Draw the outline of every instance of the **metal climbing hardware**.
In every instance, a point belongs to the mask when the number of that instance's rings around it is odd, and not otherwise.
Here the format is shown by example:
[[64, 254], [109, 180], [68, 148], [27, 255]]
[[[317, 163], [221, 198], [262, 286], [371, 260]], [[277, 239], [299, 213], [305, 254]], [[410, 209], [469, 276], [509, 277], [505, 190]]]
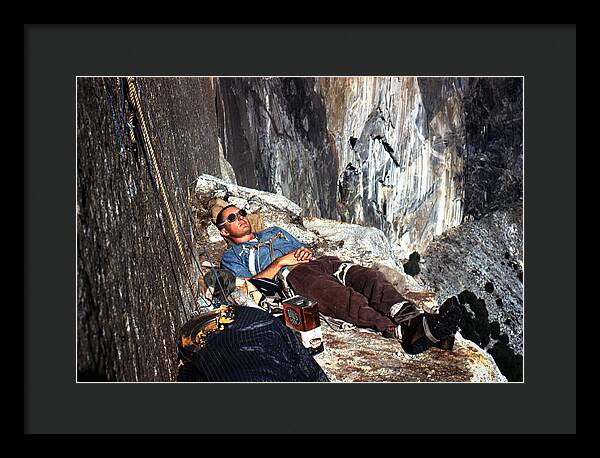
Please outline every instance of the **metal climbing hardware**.
[[271, 262], [275, 259], [272, 243], [277, 239], [280, 238], [286, 239], [284, 240], [289, 241], [287, 237], [281, 232], [277, 232], [274, 236], [267, 240], [256, 244], [251, 246], [245, 245], [241, 245], [242, 252], [249, 252], [248, 265], [248, 269], [253, 276], [261, 271], [260, 260], [259, 256], [258, 256], [260, 248], [268, 245]]
[[179, 367], [192, 361], [194, 352], [204, 347], [208, 335], [215, 332], [220, 332], [228, 325], [234, 322], [235, 318], [235, 310], [229, 306], [223, 306], [218, 309], [212, 311], [201, 315], [190, 320], [180, 329], [178, 345]]

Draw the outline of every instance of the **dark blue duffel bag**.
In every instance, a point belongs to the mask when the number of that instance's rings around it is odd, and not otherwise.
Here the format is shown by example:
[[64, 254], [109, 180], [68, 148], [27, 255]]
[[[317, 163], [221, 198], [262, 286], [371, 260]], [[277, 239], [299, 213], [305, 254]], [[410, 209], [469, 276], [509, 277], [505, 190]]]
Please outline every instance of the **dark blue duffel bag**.
[[180, 331], [179, 350], [179, 365], [178, 381], [184, 382], [329, 382], [328, 377], [293, 332], [285, 324], [281, 317], [275, 317], [259, 308], [239, 306], [226, 306], [194, 318], [184, 325]]

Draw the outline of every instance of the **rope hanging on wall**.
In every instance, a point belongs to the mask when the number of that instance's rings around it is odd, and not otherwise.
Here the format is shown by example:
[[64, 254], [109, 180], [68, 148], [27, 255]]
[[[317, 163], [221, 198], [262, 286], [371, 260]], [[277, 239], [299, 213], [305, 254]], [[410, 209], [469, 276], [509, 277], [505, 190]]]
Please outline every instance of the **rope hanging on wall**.
[[[165, 208], [166, 208], [169, 224], [175, 238], [181, 260], [187, 269], [190, 264], [184, 250], [183, 245], [176, 227], [174, 216], [168, 201], [167, 194], [160, 170], [148, 131], [142, 110], [139, 96], [136, 89], [134, 77], [127, 77], [128, 99], [134, 110], [143, 139], [143, 144], [150, 158], [157, 186]], [[195, 290], [186, 271], [186, 279], [190, 288], [195, 304], [199, 293], [199, 287]], [[136, 139], [132, 138], [137, 144], [141, 143]]]

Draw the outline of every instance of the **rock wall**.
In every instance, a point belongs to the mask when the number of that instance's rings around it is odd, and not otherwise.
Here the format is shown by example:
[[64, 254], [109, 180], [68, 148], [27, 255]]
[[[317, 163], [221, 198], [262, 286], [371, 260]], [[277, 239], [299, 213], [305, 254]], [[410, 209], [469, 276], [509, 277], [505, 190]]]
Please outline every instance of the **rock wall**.
[[505, 210], [511, 207], [523, 197], [523, 147], [524, 143], [523, 132], [523, 80], [519, 78], [475, 78], [470, 81], [463, 100], [465, 115], [466, 147], [465, 171], [464, 212], [469, 219], [480, 218], [496, 210]]
[[[181, 78], [158, 79], [139, 78], [136, 84], [159, 170], [168, 196], [166, 206], [158, 190], [156, 173], [145, 145], [132, 143], [130, 133], [139, 132], [141, 121], [135, 117], [129, 130], [125, 87], [121, 78], [77, 78], [77, 198], [76, 202], [77, 236], [77, 359], [78, 381], [175, 381], [177, 350], [175, 332], [195, 309], [194, 295], [197, 270], [195, 261], [194, 218], [190, 211], [189, 198], [193, 191], [196, 177], [204, 172], [220, 175], [217, 123], [214, 107], [215, 90], [210, 80]], [[175, 233], [182, 243], [185, 260], [180, 257]], [[175, 229], [171, 225], [167, 206], [171, 208]]]
[[461, 86], [452, 86], [447, 92], [437, 91], [429, 97], [436, 103], [425, 104], [421, 88], [428, 81], [415, 78], [372, 77], [319, 79], [317, 90], [326, 99], [328, 130], [334, 133], [335, 150], [340, 156], [338, 174], [339, 189], [337, 211], [342, 220], [376, 227], [408, 250], [422, 249], [433, 236], [459, 224], [462, 218], [462, 185], [464, 134]]
[[447, 300], [455, 300], [464, 306], [463, 320], [460, 326], [462, 335], [490, 353], [495, 359], [503, 374], [511, 381], [523, 381], [524, 325], [523, 223], [522, 202], [516, 202], [511, 208], [494, 212], [477, 220], [469, 221], [456, 228], [450, 229], [441, 237], [432, 242], [422, 255], [420, 263], [421, 271], [415, 278], [434, 292], [436, 299], [441, 303]]
[[466, 215], [479, 217], [513, 202], [522, 195], [522, 80], [518, 78], [451, 78], [371, 77], [321, 78], [219, 78], [217, 103], [219, 123], [225, 158], [234, 168], [238, 184], [284, 195], [305, 209], [306, 214], [376, 227], [402, 246], [407, 253], [424, 249], [432, 238], [461, 223]]
[[284, 195], [303, 208], [307, 214], [330, 217], [335, 215], [337, 180], [337, 154], [332, 154], [332, 146], [326, 126], [326, 108], [323, 100], [314, 90], [315, 78], [219, 78], [217, 104], [220, 134], [226, 159], [232, 165], [238, 183], [247, 187]]

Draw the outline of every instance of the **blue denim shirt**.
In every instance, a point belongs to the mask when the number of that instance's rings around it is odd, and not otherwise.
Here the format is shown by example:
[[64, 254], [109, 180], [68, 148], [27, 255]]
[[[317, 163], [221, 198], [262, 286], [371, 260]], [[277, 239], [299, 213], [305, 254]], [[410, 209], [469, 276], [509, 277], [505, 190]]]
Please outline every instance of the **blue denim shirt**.
[[237, 278], [250, 278], [266, 269], [275, 259], [292, 251], [302, 246], [306, 246], [286, 231], [278, 227], [270, 227], [260, 232], [256, 233], [256, 240], [240, 243], [227, 249], [223, 255], [221, 261], [221, 267], [230, 270]]

